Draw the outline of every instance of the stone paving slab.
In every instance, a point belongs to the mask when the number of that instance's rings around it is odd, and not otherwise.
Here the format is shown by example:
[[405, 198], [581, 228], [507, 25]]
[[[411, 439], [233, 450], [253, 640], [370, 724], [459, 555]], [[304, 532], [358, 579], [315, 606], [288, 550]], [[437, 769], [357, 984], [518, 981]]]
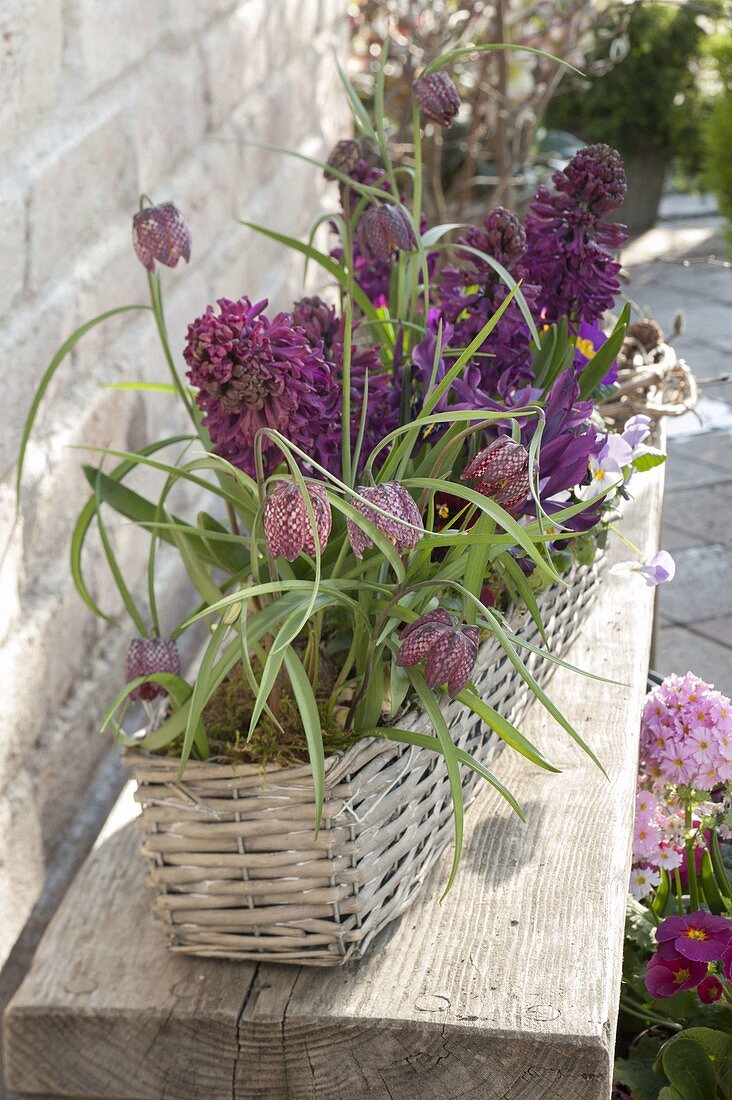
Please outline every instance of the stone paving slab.
[[684, 329], [672, 342], [704, 384], [696, 412], [668, 422], [669, 435], [662, 545], [674, 555], [677, 567], [675, 580], [658, 590], [659, 626], [654, 658], [656, 670], [664, 674], [693, 671], [732, 695], [732, 376], [732, 265], [722, 263], [724, 253], [719, 220], [706, 214], [688, 221], [669, 221], [630, 243], [622, 258], [630, 277], [625, 290], [633, 301], [648, 308], [666, 331], [677, 311], [683, 311]]

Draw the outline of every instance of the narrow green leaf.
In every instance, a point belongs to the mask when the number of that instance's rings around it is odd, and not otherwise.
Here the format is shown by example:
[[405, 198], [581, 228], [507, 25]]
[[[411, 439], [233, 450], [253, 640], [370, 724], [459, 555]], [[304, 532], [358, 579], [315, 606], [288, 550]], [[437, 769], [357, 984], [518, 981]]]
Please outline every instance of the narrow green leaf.
[[614, 328], [607, 340], [583, 369], [579, 377], [580, 395], [584, 398], [589, 397], [610, 369], [622, 346], [630, 318], [630, 304], [626, 303]]
[[315, 825], [315, 836], [317, 837], [321, 823], [325, 788], [325, 762], [321, 723], [315, 694], [299, 657], [291, 646], [284, 651], [284, 661], [306, 735], [313, 780], [316, 810]]
[[505, 743], [534, 764], [550, 772], [559, 773], [560, 769], [551, 764], [544, 756], [520, 731], [468, 687], [457, 696], [458, 700], [467, 706], [487, 724]]

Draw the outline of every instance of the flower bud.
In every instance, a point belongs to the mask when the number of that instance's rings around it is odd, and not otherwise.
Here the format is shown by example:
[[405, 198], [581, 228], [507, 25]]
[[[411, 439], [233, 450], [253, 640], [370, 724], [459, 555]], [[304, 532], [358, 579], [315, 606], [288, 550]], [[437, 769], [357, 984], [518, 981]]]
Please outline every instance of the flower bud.
[[410, 252], [416, 249], [416, 237], [408, 217], [401, 208], [390, 204], [384, 204], [377, 206], [372, 206], [362, 214], [357, 227], [358, 242], [364, 258], [369, 262], [374, 261], [389, 262], [396, 251]]
[[[345, 175], [350, 175], [357, 166], [361, 156], [360, 146], [358, 142], [351, 139], [337, 141], [327, 160], [328, 167], [332, 168]], [[323, 174], [326, 180], [332, 181], [338, 178], [326, 169]]]
[[[180, 675], [181, 669], [180, 657], [174, 640], [163, 638], [136, 638], [130, 644], [125, 662], [125, 681], [129, 682], [141, 676], [147, 676], [158, 673], [167, 673]], [[168, 694], [163, 686], [151, 681], [135, 688], [129, 695], [129, 699], [150, 701], [159, 696]]]
[[460, 109], [461, 101], [458, 91], [452, 79], [443, 69], [436, 72], [425, 74], [413, 82], [412, 89], [424, 116], [442, 127], [449, 127]]
[[[289, 561], [293, 561], [302, 552], [315, 556], [315, 534], [303, 495], [298, 485], [282, 481], [276, 484], [264, 506], [263, 521], [265, 540], [271, 557], [283, 556]], [[324, 484], [307, 483], [307, 488], [314, 515], [320, 552], [324, 550], [330, 534], [332, 523], [332, 514]]]
[[159, 205], [146, 207], [134, 215], [132, 237], [135, 251], [142, 264], [150, 271], [154, 272], [156, 260], [168, 267], [175, 267], [182, 256], [187, 263], [190, 259], [191, 243], [190, 231], [182, 216], [173, 203], [164, 203]]
[[[352, 503], [377, 529], [387, 536], [400, 553], [414, 549], [418, 542], [424, 529], [421, 515], [411, 495], [399, 482], [391, 481], [374, 487], [360, 487], [356, 490], [363, 499], [354, 499]], [[371, 538], [357, 523], [349, 519], [347, 523], [348, 536], [353, 550], [358, 558], [362, 558], [364, 551], [373, 545]], [[390, 514], [386, 515], [369, 507], [365, 501], [369, 501]]]
[[445, 682], [449, 696], [458, 695], [467, 684], [477, 658], [479, 637], [479, 629], [475, 626], [462, 623], [442, 607], [432, 611], [424, 614], [404, 628], [401, 633], [402, 644], [397, 655], [396, 663], [398, 667], [409, 667], [419, 663], [426, 658], [424, 674], [425, 682], [432, 690]]
[[477, 454], [465, 467], [462, 473], [462, 479], [478, 479], [475, 489], [482, 494], [493, 499], [504, 508], [509, 509], [516, 507], [530, 495], [529, 462], [529, 453], [523, 445], [506, 436], [501, 436]]

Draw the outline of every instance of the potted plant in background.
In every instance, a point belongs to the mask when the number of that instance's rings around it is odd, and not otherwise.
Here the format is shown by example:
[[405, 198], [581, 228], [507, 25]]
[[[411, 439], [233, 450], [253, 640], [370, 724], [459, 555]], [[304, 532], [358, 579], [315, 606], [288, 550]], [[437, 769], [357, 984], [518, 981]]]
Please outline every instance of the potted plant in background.
[[[101, 616], [84, 574], [84, 544], [94, 525], [133, 628], [124, 686], [103, 719], [124, 745], [136, 779], [156, 903], [175, 949], [192, 954], [332, 964], [360, 957], [377, 931], [404, 909], [452, 834], [455, 840], [451, 884], [459, 866], [465, 805], [483, 778], [521, 814], [519, 802], [487, 768], [499, 739], [543, 768], [553, 768], [516, 726], [529, 699], [536, 696], [567, 733], [592, 753], [545, 693], [545, 680], [577, 628], [596, 579], [595, 558], [631, 476], [664, 460], [646, 444], [650, 421], [635, 416], [620, 434], [605, 430], [594, 403], [611, 389], [629, 307], [606, 338], [599, 321], [618, 295], [616, 249], [623, 231], [606, 219], [622, 202], [626, 185], [619, 155], [603, 144], [582, 151], [536, 195], [525, 224], [503, 207], [488, 211], [478, 227], [428, 226], [422, 214], [421, 119], [448, 127], [461, 103], [445, 67], [463, 49], [438, 58], [419, 75], [413, 88], [413, 164], [395, 167], [383, 125], [384, 65], [377, 79], [375, 119], [367, 114], [344, 75], [359, 138], [338, 143], [323, 170], [340, 202], [329, 217], [333, 238], [329, 252], [263, 227], [252, 227], [303, 254], [330, 282], [326, 298], [311, 295], [275, 315], [264, 300], [222, 299], [190, 323], [184, 347], [185, 381], [166, 324], [159, 269], [190, 258], [190, 233], [174, 204], [142, 202], [133, 222], [134, 249], [148, 271], [150, 303], [114, 309], [79, 328], [54, 358], [36, 395], [24, 433], [23, 451], [44, 393], [61, 361], [90, 328], [126, 308], [151, 312], [172, 380], [157, 387], [182, 403], [191, 428], [131, 452], [103, 450], [100, 465], [83, 467], [92, 492], [73, 533], [70, 564], [81, 597]], [[112, 514], [134, 523], [150, 544], [145, 603], [121, 573], [107, 523]], [[157, 599], [156, 559], [163, 542], [177, 551], [191, 581], [192, 605], [175, 625]], [[194, 675], [183, 676], [177, 644], [184, 632], [204, 622], [208, 637]], [[180, 484], [198, 491], [196, 518], [178, 517], [168, 500]], [[149, 725], [136, 737], [122, 731], [123, 716], [132, 699], [146, 704]], [[141, 468], [159, 475], [158, 496], [144, 496], [127, 482]], [[668, 560], [636, 564], [651, 585], [670, 576]]]
[[[659, 3], [639, 3], [632, 5], [627, 26], [627, 55], [610, 69], [575, 84], [574, 90], [561, 90], [549, 107], [545, 118], [548, 126], [569, 131], [585, 141], [606, 141], [618, 149], [624, 158], [628, 181], [628, 194], [623, 209], [623, 220], [634, 233], [654, 226], [664, 184], [674, 159], [681, 158], [687, 167], [698, 172], [701, 161], [701, 102], [697, 78], [697, 63], [704, 40], [704, 13], [692, 5], [671, 5]], [[573, 80], [568, 80], [564, 88], [572, 88]]]

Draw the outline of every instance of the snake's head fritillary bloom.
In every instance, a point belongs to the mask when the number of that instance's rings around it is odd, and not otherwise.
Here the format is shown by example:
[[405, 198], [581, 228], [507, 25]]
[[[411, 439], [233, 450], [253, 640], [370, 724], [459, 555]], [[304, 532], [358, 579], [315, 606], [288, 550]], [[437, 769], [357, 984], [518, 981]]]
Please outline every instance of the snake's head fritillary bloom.
[[390, 204], [382, 204], [368, 208], [360, 217], [357, 229], [358, 243], [363, 257], [370, 262], [389, 262], [397, 251], [411, 252], [416, 249], [416, 237], [408, 217], [400, 207]]
[[332, 181], [338, 178], [327, 169], [332, 168], [341, 173], [350, 176], [359, 163], [361, 156], [360, 144], [354, 139], [345, 139], [337, 142], [327, 159], [327, 167], [323, 173], [326, 180]]
[[[315, 533], [301, 489], [297, 484], [279, 481], [265, 503], [263, 517], [264, 532], [268, 550], [272, 557], [283, 556], [289, 561], [293, 561], [302, 552], [315, 556]], [[325, 486], [308, 482], [307, 488], [314, 515], [319, 547], [321, 553], [327, 544], [332, 524], [332, 514]]]
[[400, 667], [409, 667], [417, 664], [426, 658], [424, 673], [425, 682], [432, 690], [445, 683], [449, 695], [453, 697], [461, 692], [469, 681], [478, 653], [479, 632], [478, 627], [462, 623], [442, 607], [424, 614], [404, 628], [401, 633], [402, 644], [397, 655], [396, 664]]
[[530, 492], [529, 467], [529, 452], [523, 445], [506, 436], [502, 436], [495, 440], [467, 463], [461, 475], [463, 479], [477, 479], [476, 490], [486, 496], [490, 497], [507, 509], [515, 507], [526, 499]]
[[155, 269], [155, 260], [169, 267], [175, 267], [181, 257], [187, 262], [190, 258], [191, 248], [191, 236], [190, 231], [181, 213], [173, 203], [168, 202], [154, 206], [146, 207], [134, 215], [132, 235], [134, 249], [142, 264], [152, 273]]
[[450, 76], [443, 70], [432, 73], [428, 73], [420, 77], [413, 83], [412, 88], [424, 116], [443, 128], [449, 127], [459, 111], [461, 104], [460, 94]]
[[[180, 657], [174, 640], [167, 638], [136, 638], [130, 643], [125, 662], [125, 679], [127, 683], [139, 677], [162, 673], [180, 675], [181, 669]], [[138, 685], [130, 694], [130, 699], [150, 701], [166, 693], [165, 687], [154, 682]]]
[[[391, 481], [372, 487], [358, 487], [359, 498], [352, 501], [355, 508], [392, 542], [400, 553], [414, 549], [422, 535], [424, 527], [421, 515], [411, 495], [399, 482]], [[373, 545], [371, 538], [357, 523], [349, 519], [347, 523], [348, 536], [353, 550], [358, 558], [362, 558], [364, 551]], [[377, 511], [366, 502], [370, 503], [384, 511]]]

